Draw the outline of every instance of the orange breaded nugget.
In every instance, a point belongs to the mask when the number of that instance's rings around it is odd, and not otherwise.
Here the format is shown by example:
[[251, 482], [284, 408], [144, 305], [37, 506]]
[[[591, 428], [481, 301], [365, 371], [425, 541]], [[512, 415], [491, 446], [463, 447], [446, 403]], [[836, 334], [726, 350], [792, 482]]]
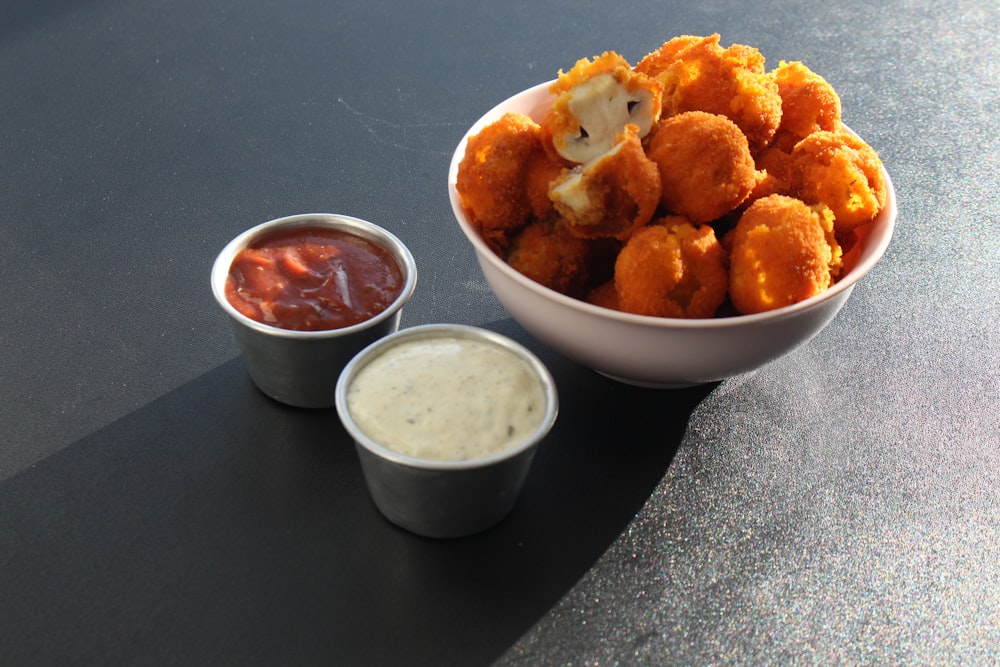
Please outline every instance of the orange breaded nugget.
[[606, 152], [584, 165], [567, 171], [552, 183], [549, 194], [555, 208], [561, 215], [572, 233], [583, 238], [613, 238], [624, 240], [652, 219], [661, 198], [661, 185], [660, 172], [656, 164], [647, 157], [635, 126], [629, 124], [618, 136], [618, 141]]
[[710, 225], [696, 226], [683, 217], [671, 216], [660, 220], [636, 232], [619, 253], [615, 266], [614, 280], [620, 309], [632, 313], [663, 317], [688, 318], [707, 318], [713, 315], [725, 299], [727, 288], [726, 256]]
[[730, 246], [729, 265], [729, 296], [734, 307], [742, 315], [758, 313], [793, 304], [820, 293], [830, 287], [841, 268], [842, 252], [834, 236], [832, 212], [824, 205], [810, 206], [797, 199], [781, 195], [771, 195], [753, 203], [742, 216], [726, 242]]
[[817, 131], [834, 131], [840, 129], [841, 115], [841, 101], [833, 86], [802, 63], [781, 61], [770, 75], [777, 85], [782, 102], [781, 123], [770, 145], [789, 153], [800, 140]]
[[780, 124], [782, 109], [777, 85], [765, 71], [763, 55], [753, 47], [735, 44], [723, 49], [719, 44], [720, 35], [714, 34], [703, 39], [686, 36], [669, 41], [639, 62], [634, 69], [657, 79], [663, 85], [662, 102], [662, 116], [667, 117], [690, 111], [701, 111], [727, 116], [744, 132], [752, 151], [756, 151], [768, 145]]
[[660, 121], [649, 141], [648, 155], [658, 166], [661, 181], [661, 202], [670, 212], [685, 216], [695, 223], [705, 223], [720, 217], [737, 207], [748, 195], [760, 179], [745, 136], [735, 124], [725, 116], [699, 111], [690, 111]]
[[529, 223], [512, 238], [506, 257], [507, 264], [532, 280], [561, 293], [578, 298], [585, 294], [590, 279], [591, 247], [588, 241], [574, 236], [567, 231], [565, 225], [558, 221], [535, 221]]
[[794, 193], [797, 197], [810, 204], [823, 203], [831, 208], [835, 216], [835, 228], [838, 233], [846, 232], [873, 219], [885, 207], [887, 188], [878, 155], [866, 142], [845, 130], [833, 132], [825, 131], [814, 132], [798, 143], [792, 151], [795, 173]]
[[634, 125], [640, 138], [645, 136], [659, 118], [661, 86], [655, 79], [634, 71], [626, 60], [616, 52], [606, 52], [592, 60], [581, 58], [567, 74], [560, 71], [550, 90], [557, 96], [541, 122], [544, 135], [551, 138], [552, 145], [561, 157], [574, 164], [585, 163], [608, 151], [617, 142], [617, 135], [629, 124]]
[[540, 126], [527, 116], [519, 113], [508, 113], [469, 139], [465, 153], [459, 165], [456, 178], [456, 189], [474, 221], [484, 232], [515, 229], [526, 223], [532, 212], [526, 183], [529, 165], [534, 157], [544, 152], [541, 141]]

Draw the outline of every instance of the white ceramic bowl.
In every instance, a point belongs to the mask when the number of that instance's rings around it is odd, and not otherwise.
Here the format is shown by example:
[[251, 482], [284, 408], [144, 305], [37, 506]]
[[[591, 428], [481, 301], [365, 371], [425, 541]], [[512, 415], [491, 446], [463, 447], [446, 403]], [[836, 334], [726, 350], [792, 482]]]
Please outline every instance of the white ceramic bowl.
[[887, 204], [876, 219], [856, 265], [826, 292], [798, 303], [761, 314], [709, 319], [658, 318], [614, 311], [568, 297], [532, 281], [509, 266], [486, 245], [468, 220], [455, 187], [458, 166], [464, 156], [467, 139], [508, 112], [520, 112], [540, 121], [553, 99], [547, 81], [517, 94], [491, 109], [470, 128], [453, 153], [447, 186], [454, 215], [474, 249], [485, 278], [508, 313], [533, 336], [570, 359], [610, 377], [634, 385], [661, 388], [680, 387], [722, 380], [760, 367], [802, 345], [824, 328], [847, 302], [855, 284], [875, 266], [889, 245], [896, 219], [895, 193], [889, 175], [883, 171], [887, 186]]

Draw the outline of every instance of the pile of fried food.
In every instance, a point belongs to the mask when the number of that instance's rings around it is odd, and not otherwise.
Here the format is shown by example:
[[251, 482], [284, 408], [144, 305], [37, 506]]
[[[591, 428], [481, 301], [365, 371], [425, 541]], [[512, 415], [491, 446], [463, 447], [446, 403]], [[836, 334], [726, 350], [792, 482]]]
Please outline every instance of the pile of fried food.
[[763, 312], [795, 303], [827, 290], [850, 266], [872, 221], [885, 205], [887, 188], [877, 152], [841, 125], [841, 102], [831, 84], [800, 62], [783, 62], [766, 72], [762, 54], [753, 47], [735, 44], [723, 49], [717, 35], [673, 37], [633, 67], [615, 51], [579, 61], [550, 86], [555, 101], [539, 121], [519, 113], [508, 113], [470, 137], [457, 173], [456, 188], [472, 224], [495, 252], [520, 273], [558, 292], [616, 310], [659, 317], [702, 318]]

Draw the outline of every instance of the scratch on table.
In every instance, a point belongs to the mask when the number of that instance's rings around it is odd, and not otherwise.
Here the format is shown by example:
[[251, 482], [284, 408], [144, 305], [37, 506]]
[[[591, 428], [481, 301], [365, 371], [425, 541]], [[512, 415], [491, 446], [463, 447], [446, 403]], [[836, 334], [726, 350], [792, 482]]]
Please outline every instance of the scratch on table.
[[[460, 123], [450, 122], [408, 123], [398, 123], [375, 117], [361, 111], [350, 104], [343, 97], [338, 97], [337, 102], [356, 118], [372, 137], [378, 142], [398, 150], [420, 153], [432, 153], [447, 156], [451, 155], [451, 151], [438, 150], [430, 147], [426, 137], [421, 137], [423, 146], [415, 146], [405, 140], [418, 138], [420, 130], [439, 128], [460, 127]], [[392, 137], [392, 133], [400, 133], [408, 136]], [[418, 131], [418, 136], [410, 136], [410, 131]]]

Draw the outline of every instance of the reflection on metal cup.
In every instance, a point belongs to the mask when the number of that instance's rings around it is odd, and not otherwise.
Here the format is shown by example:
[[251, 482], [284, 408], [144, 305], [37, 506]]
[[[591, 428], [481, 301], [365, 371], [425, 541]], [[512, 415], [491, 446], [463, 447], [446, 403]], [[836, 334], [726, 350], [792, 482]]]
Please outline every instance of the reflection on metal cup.
[[461, 468], [423, 467], [386, 458], [360, 444], [356, 445], [368, 489], [377, 508], [389, 521], [418, 535], [437, 538], [450, 538], [471, 535], [490, 528], [509, 514], [518, 499], [536, 452], [537, 444], [521, 450], [511, 457], [485, 465]]
[[[215, 299], [227, 315], [250, 376], [260, 390], [277, 401], [297, 407], [323, 408], [334, 406], [337, 380], [344, 366], [363, 348], [398, 329], [403, 306], [415, 291], [417, 271], [414, 259], [404, 244], [392, 234], [369, 222], [343, 215], [317, 213], [288, 216], [260, 224], [235, 237], [218, 255], [212, 268], [211, 285]], [[280, 231], [308, 228], [327, 228], [359, 236], [386, 249], [399, 266], [403, 282], [402, 292], [387, 308], [365, 321], [341, 328], [312, 331], [284, 329], [254, 320], [235, 308], [226, 296], [226, 283], [233, 260], [245, 248], [256, 240]]]

